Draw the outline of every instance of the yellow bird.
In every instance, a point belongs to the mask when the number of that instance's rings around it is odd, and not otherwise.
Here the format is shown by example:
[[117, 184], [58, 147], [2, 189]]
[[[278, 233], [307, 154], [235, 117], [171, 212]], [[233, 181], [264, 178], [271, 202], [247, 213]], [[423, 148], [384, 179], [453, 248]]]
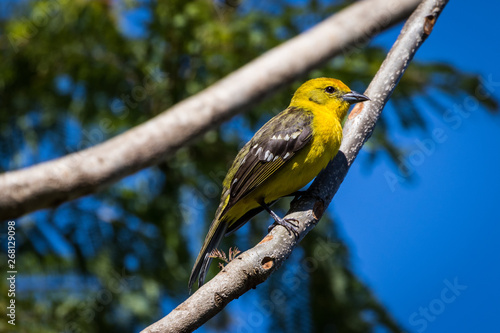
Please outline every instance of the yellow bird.
[[295, 93], [288, 108], [267, 122], [239, 152], [224, 180], [220, 204], [193, 268], [189, 282], [190, 290], [197, 278], [199, 287], [202, 286], [211, 261], [210, 254], [220, 243], [223, 236], [232, 233], [261, 211], [266, 209], [275, 221], [269, 228], [280, 225], [297, 235], [296, 220], [280, 218], [268, 207], [278, 199], [296, 192], [310, 182], [337, 155], [342, 139], [342, 122], [351, 104], [370, 100], [367, 96], [350, 90], [345, 84], [338, 80], [330, 78], [317, 78], [305, 82]]

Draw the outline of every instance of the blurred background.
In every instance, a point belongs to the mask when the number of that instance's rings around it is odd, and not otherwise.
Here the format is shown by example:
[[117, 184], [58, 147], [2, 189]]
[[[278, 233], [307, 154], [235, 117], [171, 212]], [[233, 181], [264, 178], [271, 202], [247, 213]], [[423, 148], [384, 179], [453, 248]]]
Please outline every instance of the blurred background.
[[[285, 265], [266, 282], [228, 305], [226, 309], [198, 330], [202, 332], [440, 332], [495, 332], [499, 310], [500, 213], [497, 206], [500, 171], [498, 101], [500, 97], [500, 46], [495, 35], [500, 4], [491, 0], [474, 5], [464, 0], [451, 1], [394, 92], [373, 135], [360, 154], [320, 224], [304, 240]], [[0, 168], [3, 173], [32, 165], [95, 145], [151, 118], [181, 100], [201, 90], [270, 49], [328, 17], [354, 1], [164, 1], [5, 1], [0, 3]], [[218, 203], [221, 181], [238, 150], [263, 123], [286, 107], [294, 90], [307, 78], [328, 76], [340, 79], [362, 93], [376, 72], [403, 25], [398, 25], [326, 64], [257, 105], [206, 134], [156, 166], [133, 175], [96, 194], [15, 219], [17, 256], [16, 328], [0, 320], [0, 331], [39, 332], [136, 332], [164, 316], [188, 296], [187, 279]], [[245, 251], [261, 240], [271, 220], [263, 213], [232, 236], [223, 240], [222, 250], [235, 246]], [[0, 307], [6, 308], [8, 300], [6, 279], [0, 279]], [[290, 199], [282, 199], [277, 208], [281, 215], [288, 209]], [[6, 251], [6, 223], [1, 224], [2, 251]], [[0, 265], [7, 272], [5, 256]], [[218, 270], [213, 263], [211, 277]]]

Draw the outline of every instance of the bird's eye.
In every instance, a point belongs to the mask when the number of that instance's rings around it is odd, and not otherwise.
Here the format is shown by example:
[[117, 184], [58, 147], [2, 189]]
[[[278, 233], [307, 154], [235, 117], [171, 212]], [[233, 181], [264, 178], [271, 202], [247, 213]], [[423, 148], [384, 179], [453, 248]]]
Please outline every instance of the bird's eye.
[[329, 93], [330, 94], [334, 93], [336, 91], [334, 87], [330, 86], [329, 86], [325, 88], [325, 92]]

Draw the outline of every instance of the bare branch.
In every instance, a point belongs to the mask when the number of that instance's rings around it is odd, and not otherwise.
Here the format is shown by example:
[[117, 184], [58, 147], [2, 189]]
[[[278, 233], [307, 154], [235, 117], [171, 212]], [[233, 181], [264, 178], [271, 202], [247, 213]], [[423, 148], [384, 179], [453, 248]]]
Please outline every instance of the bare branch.
[[64, 202], [92, 193], [144, 168], [156, 164], [190, 141], [234, 115], [247, 109], [253, 104], [304, 73], [319, 66], [335, 55], [347, 52], [356, 45], [361, 46], [376, 34], [407, 17], [420, 1], [416, 0], [366, 0], [354, 4], [298, 36], [273, 49], [199, 93], [173, 106], [151, 120], [105, 142], [88, 149], [21, 170], [8, 172], [0, 176], [0, 220], [16, 217], [41, 208], [54, 207]]
[[340, 151], [332, 162], [315, 180], [305, 196], [298, 199], [292, 206], [287, 217], [294, 218], [300, 221], [299, 240], [295, 240], [284, 228], [276, 227], [255, 247], [241, 254], [210, 281], [165, 317], [148, 327], [142, 332], [190, 332], [197, 328], [220, 311], [231, 301], [264, 281], [286, 260], [300, 240], [315, 226], [345, 177], [350, 167], [364, 143], [370, 136], [382, 110], [415, 53], [430, 33], [435, 22], [448, 1], [444, 0], [424, 0], [408, 20], [401, 33], [370, 85], [365, 94], [372, 98], [372, 102], [366, 102], [353, 109], [344, 129], [344, 137]]

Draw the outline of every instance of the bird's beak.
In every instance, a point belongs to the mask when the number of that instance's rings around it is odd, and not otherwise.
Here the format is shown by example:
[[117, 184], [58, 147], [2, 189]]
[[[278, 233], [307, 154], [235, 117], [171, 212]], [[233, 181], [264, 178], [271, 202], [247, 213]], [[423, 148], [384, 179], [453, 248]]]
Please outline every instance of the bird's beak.
[[354, 91], [350, 91], [352, 92], [347, 93], [342, 96], [343, 100], [351, 104], [353, 104], [365, 101], [370, 100], [370, 98], [360, 93]]

